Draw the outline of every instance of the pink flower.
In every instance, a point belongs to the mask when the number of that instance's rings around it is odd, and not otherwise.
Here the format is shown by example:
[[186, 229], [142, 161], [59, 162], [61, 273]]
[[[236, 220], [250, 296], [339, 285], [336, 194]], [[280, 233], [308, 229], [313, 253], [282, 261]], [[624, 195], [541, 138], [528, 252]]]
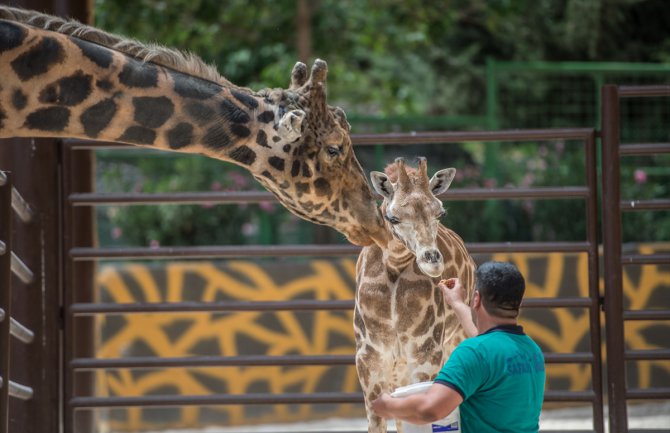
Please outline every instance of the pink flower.
[[635, 182], [639, 184], [643, 184], [646, 183], [647, 179], [647, 174], [644, 170], [640, 169], [636, 169], [634, 173], [634, 178]]
[[259, 205], [260, 209], [266, 212], [273, 212], [274, 210], [274, 205], [272, 202], [264, 201], [262, 202], [260, 202]]
[[216, 181], [213, 181], [210, 186], [210, 190], [215, 191], [219, 191], [222, 189], [222, 185], [220, 182]]
[[246, 236], [250, 236], [256, 234], [258, 230], [258, 228], [255, 224], [251, 223], [244, 223], [242, 226], [242, 233]]
[[150, 243], [150, 248], [159, 248], [160, 246], [160, 244], [158, 240], [151, 240]]
[[483, 186], [486, 188], [494, 188], [497, 184], [497, 180], [493, 178], [485, 178], [483, 182]]
[[248, 179], [242, 174], [236, 171], [234, 171], [229, 173], [229, 177], [232, 181], [235, 186], [235, 187], [240, 188], [244, 187], [248, 185]]
[[123, 232], [122, 228], [118, 227], [113, 227], [111, 231], [111, 235], [112, 239], [118, 239], [122, 236]]
[[527, 173], [524, 177], [521, 182], [521, 185], [524, 187], [528, 187], [534, 184], [535, 180], [535, 178], [534, 174], [531, 173]]

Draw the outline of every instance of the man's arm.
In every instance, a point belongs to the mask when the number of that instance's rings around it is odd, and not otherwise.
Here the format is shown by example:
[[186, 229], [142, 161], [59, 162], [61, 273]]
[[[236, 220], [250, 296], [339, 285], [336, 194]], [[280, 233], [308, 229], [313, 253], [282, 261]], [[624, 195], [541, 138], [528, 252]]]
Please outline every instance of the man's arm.
[[387, 394], [384, 394], [372, 402], [372, 407], [375, 413], [380, 416], [387, 419], [392, 418], [416, 424], [426, 424], [443, 418], [450, 414], [463, 400], [462, 396], [450, 387], [440, 384], [433, 384], [426, 393], [412, 395], [402, 398], [394, 398]]
[[455, 313], [468, 338], [470, 338], [478, 335], [478, 330], [472, 319], [472, 314], [470, 308], [465, 302], [465, 290], [458, 278], [453, 278], [441, 281], [438, 286], [443, 292], [445, 300], [449, 306], [451, 306]]

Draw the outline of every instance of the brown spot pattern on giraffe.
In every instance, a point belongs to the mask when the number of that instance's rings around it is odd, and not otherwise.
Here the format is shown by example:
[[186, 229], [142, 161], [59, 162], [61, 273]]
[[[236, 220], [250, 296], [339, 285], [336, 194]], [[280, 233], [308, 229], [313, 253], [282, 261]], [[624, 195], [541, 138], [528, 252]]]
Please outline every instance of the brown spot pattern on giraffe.
[[51, 37], [43, 37], [39, 43], [26, 52], [21, 54], [11, 62], [11, 66], [21, 81], [27, 81], [36, 76], [46, 73], [54, 66], [61, 63], [64, 58], [64, 50], [60, 42]]

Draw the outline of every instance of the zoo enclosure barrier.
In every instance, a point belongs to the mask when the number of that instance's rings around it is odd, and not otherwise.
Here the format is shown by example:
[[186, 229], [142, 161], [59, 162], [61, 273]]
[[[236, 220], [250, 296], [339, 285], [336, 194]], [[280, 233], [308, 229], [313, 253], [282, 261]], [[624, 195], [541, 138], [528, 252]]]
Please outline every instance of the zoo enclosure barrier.
[[[163, 194], [123, 193], [107, 194], [80, 192], [70, 187], [66, 178], [64, 184], [65, 209], [64, 234], [65, 279], [64, 283], [65, 317], [64, 380], [65, 432], [84, 431], [74, 414], [100, 408], [153, 406], [363, 403], [362, 393], [273, 394], [269, 393], [239, 394], [120, 396], [105, 397], [95, 396], [79, 387], [76, 378], [77, 373], [125, 368], [134, 369], [181, 367], [225, 366], [354, 365], [354, 355], [216, 356], [199, 356], [176, 358], [143, 357], [108, 359], [96, 359], [78, 348], [78, 342], [85, 341], [90, 329], [77, 321], [99, 315], [175, 312], [292, 311], [353, 310], [353, 301], [315, 301], [311, 300], [207, 303], [198, 302], [110, 304], [93, 302], [90, 293], [82, 293], [82, 282], [78, 268], [102, 260], [222, 258], [294, 256], [354, 256], [360, 251], [359, 247], [348, 245], [277, 245], [135, 248], [98, 248], [77, 245], [72, 234], [80, 229], [72, 215], [77, 210], [112, 204], [125, 205], [170, 203], [174, 204], [213, 203], [219, 204], [252, 203], [276, 200], [269, 192], [202, 192]], [[593, 431], [604, 432], [602, 372], [598, 279], [596, 132], [593, 128], [565, 128], [560, 129], [368, 135], [352, 136], [355, 145], [410, 145], [424, 144], [447, 145], [451, 143], [481, 142], [488, 146], [504, 142], [562, 140], [579, 142], [583, 147], [585, 166], [585, 184], [554, 187], [516, 188], [454, 188], [439, 198], [454, 200], [582, 200], [585, 204], [586, 229], [582, 241], [566, 242], [472, 243], [466, 245], [471, 254], [534, 252], [566, 252], [586, 254], [588, 258], [588, 296], [553, 298], [530, 298], [524, 301], [524, 308], [537, 309], [572, 308], [587, 310], [589, 321], [589, 351], [574, 353], [545, 353], [547, 364], [587, 364], [593, 379], [587, 391], [549, 390], [544, 397], [546, 402], [581, 402], [591, 404], [593, 415]], [[128, 148], [124, 145], [66, 140], [64, 144], [63, 164], [66, 177], [71, 175], [70, 162], [76, 152], [111, 147]]]
[[607, 385], [609, 404], [610, 432], [628, 432], [627, 399], [670, 399], [670, 388], [628, 389], [626, 381], [626, 362], [657, 359], [670, 360], [670, 348], [647, 350], [627, 350], [624, 335], [625, 321], [646, 320], [670, 321], [670, 310], [655, 309], [641, 310], [624, 310], [623, 297], [622, 268], [626, 266], [665, 265], [670, 264], [670, 254], [622, 254], [622, 212], [670, 210], [670, 199], [640, 200], [633, 198], [622, 198], [620, 192], [620, 158], [638, 155], [670, 154], [670, 143], [642, 143], [620, 144], [620, 98], [670, 97], [670, 86], [622, 86], [604, 85], [602, 89], [602, 125], [601, 129], [602, 149], [602, 177], [603, 191], [602, 196], [604, 265], [605, 295], [604, 300], [607, 360]]
[[[32, 223], [34, 213], [30, 206], [25, 202], [19, 192], [13, 187], [11, 174], [0, 171], [0, 433], [7, 433], [9, 429], [9, 419], [11, 411], [20, 408], [14, 407], [14, 402], [10, 401], [10, 397], [22, 401], [30, 400], [33, 395], [33, 387], [10, 380], [12, 376], [11, 354], [12, 338], [23, 344], [31, 344], [34, 338], [34, 333], [11, 315], [12, 289], [24, 290], [24, 287], [13, 287], [12, 274], [26, 286], [34, 280], [33, 272], [12, 249], [12, 222], [14, 214], [22, 224]], [[21, 293], [18, 297], [25, 298]]]

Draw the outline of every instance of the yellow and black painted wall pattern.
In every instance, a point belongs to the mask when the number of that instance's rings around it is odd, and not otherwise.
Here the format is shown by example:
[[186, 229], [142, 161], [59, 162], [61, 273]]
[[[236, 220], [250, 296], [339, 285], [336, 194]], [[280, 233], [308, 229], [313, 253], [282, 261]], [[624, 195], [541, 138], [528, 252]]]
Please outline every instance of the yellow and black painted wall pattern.
[[[127, 314], [123, 316], [98, 316], [96, 352], [98, 358], [145, 356], [174, 357], [211, 355], [220, 356], [252, 355], [354, 355], [352, 311], [324, 311], [302, 312], [279, 311], [272, 312]], [[296, 261], [291, 259], [279, 259], [274, 262], [235, 261], [215, 262], [173, 262], [152, 265], [130, 264], [100, 266], [97, 277], [98, 299], [103, 302], [250, 301], [272, 301], [302, 299], [327, 300], [352, 300], [354, 294], [355, 258], [345, 259]], [[162, 394], [271, 393], [358, 392], [359, 388], [354, 366], [289, 366], [249, 367], [171, 368], [151, 370], [114, 370], [98, 372], [95, 385], [99, 396], [136, 396]], [[230, 425], [302, 421], [327, 417], [363, 417], [363, 405], [304, 405], [189, 407], [163, 409], [135, 408], [113, 409], [103, 415], [114, 430], [138, 431], [144, 429], [194, 427], [211, 424]], [[478, 263], [488, 260], [513, 261], [527, 278], [526, 297], [561, 297], [588, 296], [588, 267], [586, 254], [500, 254], [475, 257]], [[521, 324], [546, 352], [578, 352], [590, 350], [588, 310], [583, 308], [556, 308], [552, 309], [527, 309], [522, 313]], [[624, 297], [627, 309], [670, 308], [670, 266], [648, 266], [624, 267]], [[627, 386], [638, 388], [670, 386], [670, 360], [627, 362]], [[590, 388], [591, 372], [589, 364], [548, 364], [547, 369], [547, 388], [555, 390], [585, 390]], [[633, 349], [652, 349], [666, 346], [670, 324], [634, 320], [625, 324], [626, 345]], [[647, 244], [631, 247], [642, 253], [670, 251], [670, 244]]]

